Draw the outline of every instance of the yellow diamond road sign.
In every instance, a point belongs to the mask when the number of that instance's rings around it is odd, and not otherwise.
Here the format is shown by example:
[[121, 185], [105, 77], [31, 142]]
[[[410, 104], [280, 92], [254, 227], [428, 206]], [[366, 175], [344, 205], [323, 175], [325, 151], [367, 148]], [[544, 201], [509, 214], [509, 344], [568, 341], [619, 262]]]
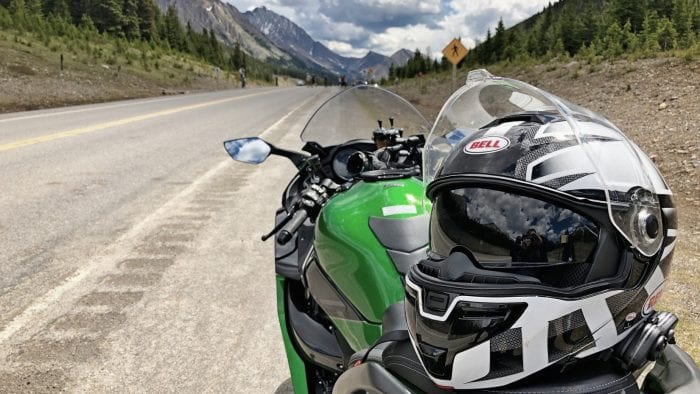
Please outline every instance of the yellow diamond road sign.
[[464, 47], [460, 40], [454, 38], [442, 51], [443, 55], [454, 65], [458, 64], [467, 54], [468, 50]]

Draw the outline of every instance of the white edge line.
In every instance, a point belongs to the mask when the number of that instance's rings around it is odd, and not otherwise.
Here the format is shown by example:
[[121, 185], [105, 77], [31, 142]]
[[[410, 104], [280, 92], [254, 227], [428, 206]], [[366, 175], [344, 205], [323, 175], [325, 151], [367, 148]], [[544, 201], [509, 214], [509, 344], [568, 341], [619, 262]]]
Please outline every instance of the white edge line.
[[178, 97], [142, 99], [134, 102], [106, 105], [94, 104], [90, 107], [71, 110], [67, 110], [54, 112], [48, 112], [37, 114], [6, 118], [0, 119], [0, 123], [48, 117], [53, 116], [59, 116], [94, 111], [104, 109], [110, 109], [126, 107], [137, 105], [146, 104], [167, 102], [179, 99], [183, 99], [189, 96], [178, 96]]
[[[0, 123], [41, 118], [52, 116], [59, 116], [93, 111], [105, 109], [110, 109], [126, 107], [137, 105], [160, 103], [196, 97], [196, 95], [202, 95], [223, 92], [221, 91], [197, 93], [192, 94], [178, 95], [174, 97], [152, 97], [129, 100], [125, 102], [109, 103], [102, 103], [86, 104], [75, 109], [60, 111], [55, 111], [59, 108], [42, 109], [35, 111], [54, 111], [52, 112], [46, 112], [38, 114], [25, 115], [14, 117], [0, 118]], [[25, 111], [29, 113], [34, 111]]]

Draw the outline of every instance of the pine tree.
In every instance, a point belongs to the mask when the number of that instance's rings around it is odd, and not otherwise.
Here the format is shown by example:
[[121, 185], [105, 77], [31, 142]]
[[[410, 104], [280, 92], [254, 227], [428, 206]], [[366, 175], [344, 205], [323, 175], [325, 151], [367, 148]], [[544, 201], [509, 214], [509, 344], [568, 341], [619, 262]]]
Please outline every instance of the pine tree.
[[478, 53], [479, 57], [476, 59], [479, 63], [484, 65], [493, 63], [495, 59], [493, 52], [493, 41], [490, 29], [487, 29], [487, 33], [485, 41], [481, 45], [480, 51]]
[[230, 57], [229, 61], [232, 70], [237, 71], [239, 68], [244, 66], [243, 52], [242, 52], [240, 44], [237, 40], [234, 46], [233, 52]]
[[500, 18], [493, 39], [493, 43], [492, 50], [496, 62], [504, 58], [503, 54], [505, 49], [505, 29], [502, 18]]
[[674, 4], [674, 0], [648, 0], [648, 4], [647, 6], [650, 11], [655, 11], [659, 17], [671, 18], [673, 13]]
[[618, 26], [623, 25], [629, 20], [631, 24], [631, 31], [636, 33], [642, 29], [642, 25], [645, 13], [645, 2], [638, 0], [614, 0], [612, 7], [612, 12], [618, 24]]
[[224, 62], [223, 55], [223, 51], [219, 42], [216, 37], [213, 29], [209, 30], [208, 44], [210, 48], [211, 56], [209, 60], [212, 63], [219, 66], [222, 66]]
[[174, 5], [170, 5], [167, 10], [163, 20], [163, 38], [169, 43], [172, 48], [182, 51], [187, 51], [187, 44], [184, 31], [178, 17], [177, 11]]
[[551, 54], [554, 58], [554, 56], [567, 55], [568, 57], [568, 53], [565, 50], [563, 40], [559, 37], [555, 42], [555, 43], [551, 50]]
[[76, 25], [80, 24], [83, 18], [83, 15], [89, 15], [93, 20], [93, 8], [96, 7], [91, 0], [66, 0], [69, 10], [72, 22]]
[[678, 43], [681, 47], [686, 48], [692, 44], [694, 40], [694, 35], [692, 31], [692, 13], [688, 11], [687, 5], [685, 0], [677, 0], [674, 5], [673, 14], [673, 26], [677, 33], [677, 37]]
[[95, 34], [99, 33], [91, 17], [87, 14], [83, 14], [80, 21], [79, 26], [83, 31], [88, 33], [89, 34]]
[[38, 16], [43, 14], [43, 5], [41, 0], [25, 0], [25, 7], [28, 14], [34, 16]]
[[561, 25], [561, 38], [563, 42], [564, 48], [568, 53], [572, 55], [578, 52], [579, 48], [584, 44], [584, 33], [585, 27], [582, 20], [578, 17], [574, 16], [572, 12], [567, 12], [563, 17]]
[[26, 4], [24, 0], [11, 0], [8, 8], [10, 13], [12, 17], [12, 23], [13, 27], [23, 32], [25, 26], [32, 26], [27, 20], [27, 13]]
[[137, 0], [124, 0], [123, 7], [123, 17], [122, 30], [125, 36], [129, 40], [135, 40], [141, 38], [140, 27]]
[[641, 39], [641, 46], [645, 53], [649, 54], [657, 52], [661, 49], [659, 45], [657, 30], [658, 22], [658, 18], [655, 10], [646, 15], [642, 26]]
[[553, 34], [551, 34], [553, 19], [552, 4], [551, 6], [551, 2], [545, 9], [542, 16], [538, 19], [541, 23], [537, 38], [537, 49], [536, 54], [540, 56], [546, 54], [548, 50], [552, 48], [554, 43], [552, 39]]
[[631, 30], [631, 23], [629, 19], [623, 27], [623, 50], [629, 53], [634, 52], [638, 49], [640, 44], [637, 36]]
[[122, 4], [120, 0], [101, 0], [93, 7], [91, 15], [96, 26], [99, 31], [107, 33], [114, 36], [120, 37], [124, 36], [122, 28], [124, 24], [124, 15], [122, 11]]
[[24, 0], [11, 0], [8, 8], [11, 14], [16, 18], [20, 19], [24, 19], [26, 15], [26, 4]]
[[155, 5], [152, 0], [137, 0], [137, 14], [139, 18], [139, 30], [142, 39], [146, 41], [155, 41], [158, 37], [157, 30], [156, 17], [159, 13]]
[[664, 17], [660, 19], [657, 30], [658, 42], [660, 46], [663, 51], [667, 51], [675, 48], [677, 44], [677, 33], [674, 27], [672, 22], [668, 19]]
[[71, 19], [70, 9], [68, 5], [65, 0], [50, 0], [45, 2], [44, 6], [44, 10], [47, 15], [53, 15], [60, 18], [67, 20]]
[[[525, 51], [531, 56], [539, 56], [539, 45], [538, 38], [540, 35], [541, 24], [537, 23], [528, 35], [526, 42], [526, 46]], [[478, 49], [478, 47], [474, 49]]]
[[521, 51], [520, 35], [515, 31], [506, 31], [505, 47], [503, 53], [503, 59], [512, 60], [516, 58]]
[[583, 33], [582, 42], [587, 43], [591, 43], [594, 39], [598, 31], [598, 25], [597, 14], [593, 6], [590, 2], [586, 2], [585, 8], [582, 14], [581, 18], [583, 26]]
[[616, 20], [608, 28], [603, 39], [604, 49], [604, 53], [607, 58], [613, 58], [623, 53], [624, 47], [623, 49], [624, 33], [620, 27]]
[[203, 56], [203, 50], [199, 44], [199, 38], [197, 34], [192, 27], [190, 22], [188, 21], [185, 28], [185, 35], [188, 48], [188, 52], [196, 53], [200, 56]]

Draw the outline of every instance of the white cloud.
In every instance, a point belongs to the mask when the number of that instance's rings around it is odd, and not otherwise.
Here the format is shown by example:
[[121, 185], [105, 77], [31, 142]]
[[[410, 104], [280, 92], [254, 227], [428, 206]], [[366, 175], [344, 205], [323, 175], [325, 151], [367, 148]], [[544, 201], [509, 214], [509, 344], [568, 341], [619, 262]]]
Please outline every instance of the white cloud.
[[445, 44], [440, 44], [442, 33], [438, 30], [432, 29], [423, 24], [400, 27], [392, 27], [381, 33], [370, 36], [368, 42], [368, 46], [378, 53], [390, 55], [402, 48], [408, 49], [412, 51], [417, 49], [425, 53], [429, 47], [433, 53], [437, 54]]
[[335, 41], [322, 41], [323, 44], [331, 50], [343, 56], [348, 57], [362, 57], [366, 55], [369, 49], [363, 48], [359, 48], [355, 47], [350, 44], [345, 42]]
[[429, 20], [440, 14], [442, 10], [441, 0], [319, 0], [319, 11], [335, 21], [343, 21], [363, 26], [376, 32], [382, 31], [390, 27], [403, 26]]

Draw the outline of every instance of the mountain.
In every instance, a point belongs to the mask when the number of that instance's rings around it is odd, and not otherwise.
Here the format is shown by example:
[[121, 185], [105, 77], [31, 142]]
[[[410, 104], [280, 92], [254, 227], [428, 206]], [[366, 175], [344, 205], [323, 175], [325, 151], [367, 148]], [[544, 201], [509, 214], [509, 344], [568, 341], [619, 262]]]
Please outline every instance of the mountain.
[[288, 63], [292, 62], [291, 56], [283, 51], [275, 45], [258, 29], [254, 26], [233, 6], [218, 0], [156, 0], [156, 4], [165, 12], [171, 4], [177, 9], [178, 15], [183, 24], [190, 23], [195, 31], [200, 31], [204, 28], [214, 31], [218, 38], [227, 44], [233, 46], [237, 41], [246, 52], [259, 59], [268, 61], [272, 60], [281, 63]]
[[307, 32], [288, 19], [264, 7], [259, 7], [243, 14], [251, 24], [258, 29], [277, 46], [292, 55], [303, 61], [306, 66], [311, 67], [318, 66], [339, 73], [346, 72], [350, 60], [333, 52], [322, 44], [312, 39]]
[[378, 79], [388, 76], [388, 71], [391, 64], [403, 65], [414, 55], [410, 51], [403, 49], [389, 57], [371, 51], [362, 58], [344, 57], [332, 51], [320, 42], [316, 41], [303, 29], [287, 18], [272, 11], [263, 6], [243, 14], [251, 24], [264, 33], [274, 44], [294, 57], [302, 60], [307, 67], [320, 67], [338, 74], [347, 74], [359, 78], [374, 78]]
[[303, 29], [287, 18], [264, 7], [259, 7], [247, 12], [243, 13], [230, 4], [217, 0], [156, 0], [157, 5], [165, 12], [171, 6], [175, 7], [182, 22], [191, 24], [196, 31], [204, 29], [213, 30], [219, 39], [231, 46], [239, 42], [243, 49], [254, 57], [269, 62], [297, 66], [311, 73], [346, 75], [354, 78], [377, 79], [388, 76], [389, 67], [393, 63], [397, 66], [404, 65], [412, 56], [412, 52], [404, 49], [389, 57], [370, 51], [366, 56], [359, 58], [341, 56], [314, 39]]
[[391, 63], [391, 59], [385, 56], [372, 51], [370, 51], [366, 56], [354, 62], [352, 68], [366, 75], [366, 79], [379, 79], [388, 76], [389, 67]]
[[406, 64], [410, 59], [414, 57], [414, 53], [406, 49], [402, 49], [390, 56], [391, 62], [392, 63], [396, 66], [402, 66]]

